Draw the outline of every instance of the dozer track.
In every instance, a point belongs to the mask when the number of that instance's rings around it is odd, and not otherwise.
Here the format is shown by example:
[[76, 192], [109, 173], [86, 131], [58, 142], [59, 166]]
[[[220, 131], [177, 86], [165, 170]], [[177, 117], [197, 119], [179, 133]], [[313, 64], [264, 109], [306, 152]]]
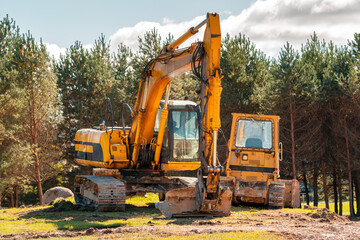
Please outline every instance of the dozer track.
[[116, 178], [109, 176], [80, 175], [75, 177], [75, 198], [76, 204], [84, 206], [88, 206], [93, 208], [99, 211], [125, 211], [125, 205], [126, 193], [125, 186], [124, 182]]
[[268, 207], [273, 209], [276, 208], [283, 208], [284, 206], [284, 195], [285, 183], [279, 182], [270, 182], [269, 189], [269, 198]]

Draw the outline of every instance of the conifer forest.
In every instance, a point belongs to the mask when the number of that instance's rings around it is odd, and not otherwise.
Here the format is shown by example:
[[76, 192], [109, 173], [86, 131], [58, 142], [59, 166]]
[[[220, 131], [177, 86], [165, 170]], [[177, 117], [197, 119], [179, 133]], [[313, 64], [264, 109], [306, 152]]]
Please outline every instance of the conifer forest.
[[[37, 205], [43, 203], [43, 192], [55, 186], [63, 186], [73, 189], [74, 176], [91, 172], [89, 168], [78, 166], [74, 160], [74, 138], [77, 130], [99, 125], [104, 119], [104, 99], [110, 97], [116, 125], [121, 126], [120, 108], [124, 102], [134, 106], [142, 71], [147, 62], [159, 54], [164, 45], [175, 38], [171, 35], [163, 40], [157, 30], [153, 29], [138, 37], [138, 50], [133, 50], [121, 43], [115, 52], [110, 50], [110, 42], [102, 35], [95, 40], [91, 48], [86, 48], [77, 40], [57, 59], [50, 56], [44, 43], [35, 39], [30, 32], [22, 32], [11, 17], [3, 17], [0, 21], [0, 207], [18, 207], [22, 205]], [[284, 156], [280, 165], [281, 177], [285, 179], [297, 179], [301, 184], [302, 202], [316, 206], [321, 200], [329, 209], [329, 202], [335, 203], [335, 212], [342, 214], [343, 204], [350, 204], [350, 216], [360, 215], [360, 33], [355, 33], [346, 45], [337, 46], [330, 39], [322, 40], [314, 33], [296, 50], [289, 42], [285, 42], [277, 57], [272, 59], [263, 52], [243, 33], [233, 36], [223, 34], [221, 52], [222, 83], [221, 108], [221, 128], [224, 135], [219, 137], [218, 152], [225, 160], [231, 125], [231, 113], [246, 113], [280, 115], [280, 140], [283, 144]], [[199, 97], [200, 81], [190, 72], [175, 79], [171, 85], [170, 99], [186, 99], [197, 101]]]

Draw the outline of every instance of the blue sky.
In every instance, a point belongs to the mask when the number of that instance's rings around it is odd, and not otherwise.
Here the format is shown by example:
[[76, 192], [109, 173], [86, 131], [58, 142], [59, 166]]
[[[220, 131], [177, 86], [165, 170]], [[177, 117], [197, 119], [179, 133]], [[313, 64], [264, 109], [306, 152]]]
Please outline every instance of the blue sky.
[[[197, 24], [203, 20], [207, 12], [216, 12], [220, 14], [222, 35], [235, 36], [239, 34], [245, 34], [262, 51], [271, 57], [277, 57], [280, 50], [287, 41], [300, 51], [302, 45], [315, 31], [319, 38], [328, 41], [332, 41], [337, 45], [346, 45], [348, 41], [353, 39], [353, 34], [360, 31], [360, 0], [354, 0], [222, 0], [184, 0], [180, 1], [150, 0], [105, 0], [101, 1], [69, 0], [56, 1], [52, 0], [0, 0], [0, 17], [4, 17], [6, 14], [15, 19], [22, 32], [29, 30], [37, 40], [42, 39], [51, 55], [57, 57], [78, 40], [87, 48], [91, 47], [95, 40], [103, 33], [110, 42], [112, 51], [116, 51], [119, 44], [123, 43], [135, 51], [137, 50], [137, 38], [155, 27], [164, 40], [170, 32], [175, 38], [182, 34], [189, 28]], [[196, 37], [201, 40], [201, 31]]]
[[2, 18], [6, 14], [15, 19], [23, 32], [30, 30], [34, 37], [38, 39], [42, 37], [43, 41], [50, 43], [55, 43], [60, 47], [68, 47], [76, 41], [74, 40], [79, 40], [84, 44], [92, 43], [103, 32], [107, 38], [120, 28], [132, 26], [141, 21], [162, 22], [164, 18], [179, 22], [190, 20], [197, 16], [203, 15], [207, 12], [212, 12], [238, 14], [244, 9], [250, 6], [254, 0], [209, 0], [205, 1], [195, 0], [184, 0], [178, 1], [160, 0], [107, 0], [103, 1], [85, 0], [64, 0], [60, 1], [44, 0], [24, 1], [26, 0], [1, 0], [0, 14]]

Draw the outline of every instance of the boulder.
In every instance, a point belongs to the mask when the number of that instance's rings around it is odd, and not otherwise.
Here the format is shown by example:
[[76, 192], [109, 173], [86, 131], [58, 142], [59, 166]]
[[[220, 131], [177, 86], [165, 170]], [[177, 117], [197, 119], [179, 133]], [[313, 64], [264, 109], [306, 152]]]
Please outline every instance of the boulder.
[[54, 187], [48, 190], [47, 190], [43, 196], [43, 205], [46, 205], [58, 198], [64, 198], [64, 199], [75, 195], [73, 193], [70, 189], [63, 187]]

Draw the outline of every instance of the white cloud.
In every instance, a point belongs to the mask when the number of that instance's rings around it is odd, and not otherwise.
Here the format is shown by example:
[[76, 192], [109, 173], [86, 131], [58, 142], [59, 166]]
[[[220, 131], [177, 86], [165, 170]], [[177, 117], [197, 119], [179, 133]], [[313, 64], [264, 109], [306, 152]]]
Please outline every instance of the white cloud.
[[[60, 47], [56, 44], [48, 43], [44, 43], [46, 47], [48, 54], [49, 52], [50, 57], [54, 57], [55, 59], [59, 59], [61, 54], [64, 55], [67, 49], [68, 48], [62, 48]], [[94, 46], [91, 44], [87, 44], [82, 46], [84, 47], [83, 48], [87, 50], [89, 50]]]
[[[222, 35], [225, 36], [228, 32], [232, 37], [240, 33], [244, 34], [248, 37], [255, 43], [257, 47], [271, 57], [277, 57], [278, 53], [281, 48], [287, 41], [297, 49], [313, 34], [314, 30], [320, 39], [331, 40], [338, 45], [342, 45], [347, 44], [347, 39], [353, 39], [353, 34], [360, 31], [360, 1], [356, 0], [258, 0], [248, 8], [244, 10], [238, 15], [229, 15], [230, 12], [226, 12], [220, 16], [221, 22]], [[120, 29], [110, 37], [111, 43], [111, 50], [116, 51], [119, 44], [122, 43], [136, 51], [138, 47], [138, 36], [143, 36], [146, 31], [156, 28], [164, 41], [170, 32], [176, 39], [191, 27], [196, 25], [204, 19], [205, 15], [202, 16], [198, 16], [189, 21], [175, 23], [170, 19], [164, 18], [161, 23], [157, 22], [140, 22], [133, 26]], [[55, 44], [50, 44], [48, 50], [56, 56], [59, 52], [63, 52], [64, 48], [56, 48]], [[187, 43], [195, 41], [197, 39], [202, 39], [203, 30], [189, 41]]]
[[162, 23], [165, 25], [174, 23], [173, 22], [173, 20], [168, 18], [163, 18]]
[[[110, 37], [111, 43], [111, 50], [115, 51], [120, 43], [122, 43], [129, 47], [133, 50], [137, 50], [138, 46], [138, 36], [142, 37], [147, 31], [151, 31], [154, 27], [158, 32], [161, 36], [164, 42], [169, 33], [170, 33], [176, 38], [180, 37], [184, 33], [191, 27], [196, 25], [202, 21], [206, 16], [198, 16], [191, 20], [179, 23], [173, 23], [173, 21], [169, 19], [163, 19], [163, 23], [151, 22], [138, 22], [135, 26], [131, 27], [121, 28], [114, 34]], [[194, 39], [201, 38], [201, 35]]]
[[222, 33], [228, 33], [233, 36], [240, 32], [250, 38], [257, 46], [260, 49], [270, 56], [276, 57], [280, 49], [287, 41], [296, 48], [299, 49], [313, 33], [315, 31], [319, 38], [328, 41], [332, 40], [335, 44], [340, 45], [346, 44], [348, 39], [352, 39], [355, 32], [359, 32], [360, 28], [360, 2], [355, 0], [346, 0], [342, 1], [332, 0], [288, 0], [284, 1], [280, 0], [270, 0], [262, 1], [258, 0], [247, 9], [237, 16], [231, 16], [222, 21]]
[[59, 59], [60, 55], [60, 54], [64, 54], [66, 50], [66, 48], [61, 48], [57, 45], [56, 44], [44, 43], [46, 46], [47, 52], [49, 53], [50, 57], [54, 57], [55, 59]]

